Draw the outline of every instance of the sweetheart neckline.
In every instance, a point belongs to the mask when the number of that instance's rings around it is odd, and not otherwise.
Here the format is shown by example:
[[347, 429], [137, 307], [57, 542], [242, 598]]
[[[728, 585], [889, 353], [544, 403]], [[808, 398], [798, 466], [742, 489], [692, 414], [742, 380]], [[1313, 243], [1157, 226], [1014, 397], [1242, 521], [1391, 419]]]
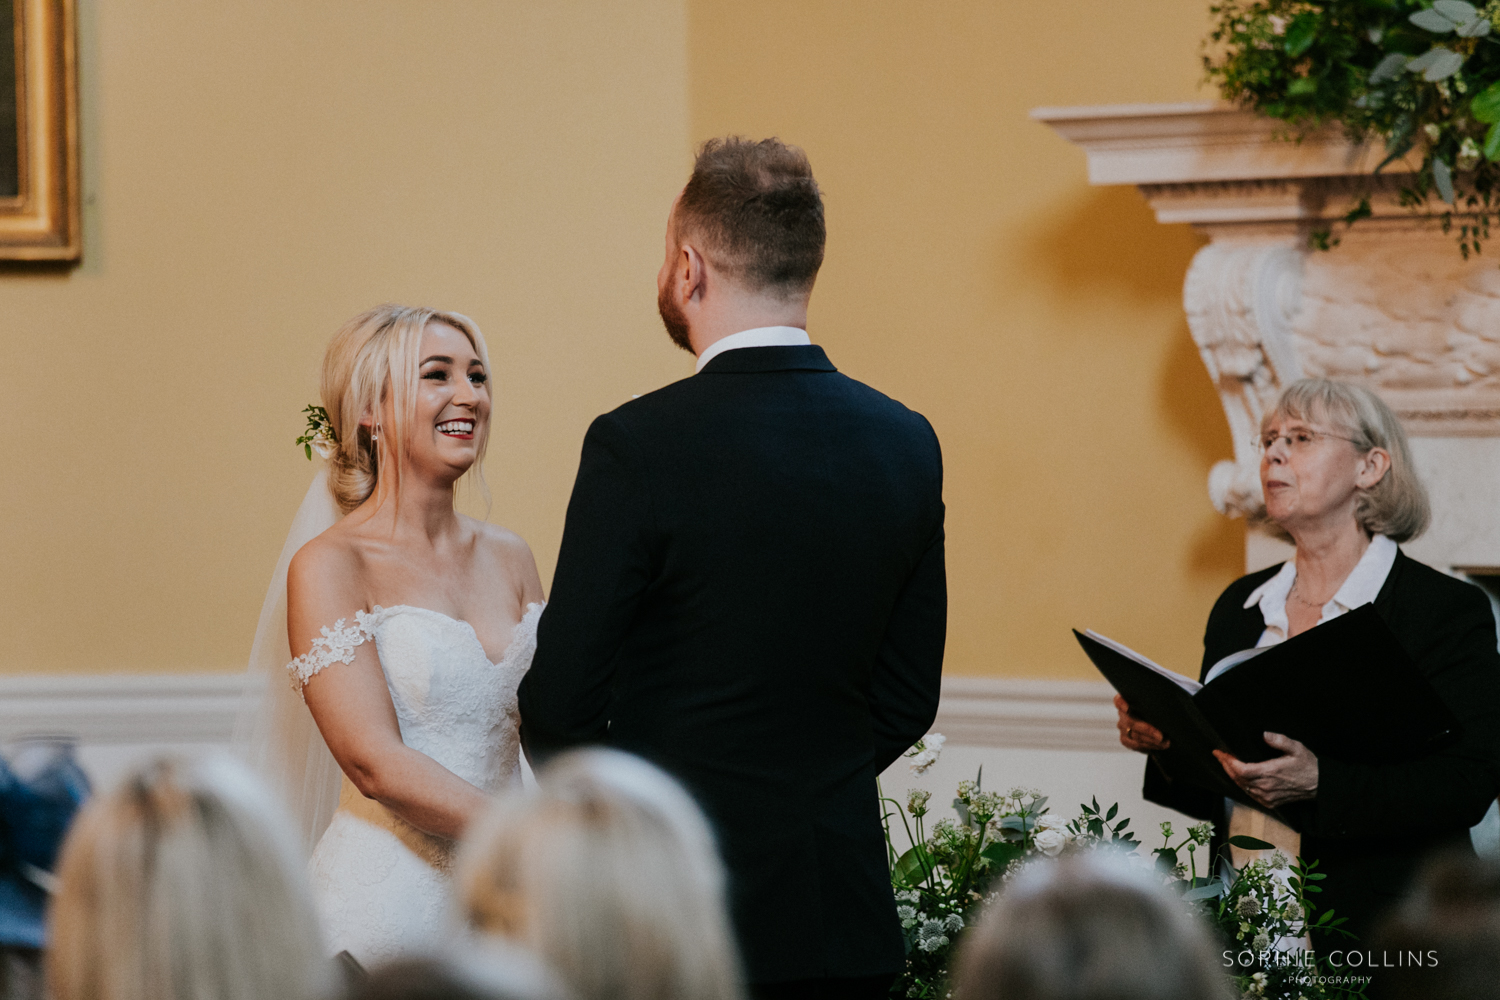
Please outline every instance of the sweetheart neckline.
[[472, 624], [466, 620], [457, 618], [436, 610], [413, 605], [401, 604], [389, 606], [373, 605], [370, 612], [358, 611], [356, 617], [362, 616], [372, 617], [379, 614], [397, 611], [415, 611], [433, 615], [452, 623], [466, 627], [476, 646], [489, 664], [497, 667], [505, 663], [508, 656], [515, 647], [517, 639], [516, 633], [526, 621], [533, 608], [545, 608], [545, 602], [528, 602], [520, 620], [512, 627], [509, 641], [498, 660], [490, 660], [489, 655]]

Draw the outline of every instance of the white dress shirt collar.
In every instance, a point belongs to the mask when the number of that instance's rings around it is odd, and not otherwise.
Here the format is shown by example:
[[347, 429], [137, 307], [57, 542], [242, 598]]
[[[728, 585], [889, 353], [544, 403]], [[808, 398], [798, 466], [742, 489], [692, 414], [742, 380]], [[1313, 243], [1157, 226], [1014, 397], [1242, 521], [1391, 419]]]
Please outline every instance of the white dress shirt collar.
[[785, 326], [775, 326], [750, 329], [727, 336], [713, 343], [702, 352], [697, 359], [696, 372], [701, 372], [713, 358], [726, 351], [742, 348], [776, 346], [807, 346], [812, 343], [805, 329]]
[[[1384, 535], [1375, 534], [1364, 554], [1336, 593], [1323, 608], [1318, 625], [1375, 600], [1385, 583], [1399, 550], [1396, 543]], [[1244, 604], [1246, 609], [1259, 604], [1266, 629], [1256, 646], [1272, 645], [1284, 641], [1289, 630], [1286, 602], [1296, 578], [1296, 564], [1294, 559], [1283, 564], [1282, 569], [1250, 594]]]

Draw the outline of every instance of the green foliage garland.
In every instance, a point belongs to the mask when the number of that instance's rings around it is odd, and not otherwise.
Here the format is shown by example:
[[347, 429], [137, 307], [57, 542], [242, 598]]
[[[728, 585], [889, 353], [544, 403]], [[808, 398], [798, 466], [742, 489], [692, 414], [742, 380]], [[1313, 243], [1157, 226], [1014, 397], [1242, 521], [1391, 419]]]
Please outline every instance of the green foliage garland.
[[[1222, 0], [1210, 8], [1216, 23], [1205, 44], [1204, 66], [1224, 98], [1285, 122], [1296, 135], [1337, 120], [1353, 141], [1382, 140], [1387, 154], [1375, 173], [1415, 151], [1422, 155], [1421, 167], [1402, 181], [1398, 200], [1409, 209], [1420, 209], [1437, 197], [1444, 231], [1450, 231], [1458, 215], [1457, 241], [1464, 258], [1480, 251], [1500, 202], [1500, 34], [1494, 30], [1500, 0], [1478, 7], [1463, 0]], [[1371, 214], [1368, 191], [1344, 222], [1349, 225]], [[1339, 242], [1326, 230], [1312, 234], [1312, 244], [1325, 250]]]

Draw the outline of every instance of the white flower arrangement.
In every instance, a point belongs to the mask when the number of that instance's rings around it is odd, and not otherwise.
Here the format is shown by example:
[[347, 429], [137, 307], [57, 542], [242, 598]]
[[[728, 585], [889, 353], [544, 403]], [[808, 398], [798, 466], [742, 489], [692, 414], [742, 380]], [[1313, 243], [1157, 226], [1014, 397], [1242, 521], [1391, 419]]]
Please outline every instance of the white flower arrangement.
[[[1220, 934], [1237, 949], [1258, 955], [1258, 966], [1236, 970], [1235, 980], [1243, 994], [1289, 1000], [1326, 1000], [1334, 995], [1320, 985], [1309, 985], [1309, 967], [1271, 959], [1277, 951], [1298, 947], [1309, 930], [1345, 935], [1331, 912], [1317, 913], [1305, 893], [1318, 891], [1315, 864], [1296, 861], [1277, 851], [1236, 872], [1224, 865], [1218, 875], [1198, 872], [1197, 849], [1207, 850], [1214, 833], [1211, 824], [1195, 823], [1175, 846], [1172, 823], [1161, 823], [1163, 846], [1146, 853], [1115, 805], [1103, 810], [1096, 800], [1080, 806], [1079, 816], [1069, 821], [1047, 809], [1047, 798], [1034, 788], [1015, 786], [1002, 793], [982, 790], [981, 775], [958, 783], [953, 817], [941, 817], [927, 827], [932, 792], [909, 789], [905, 803], [881, 796], [897, 913], [908, 948], [907, 967], [893, 988], [893, 994], [923, 1000], [943, 1000], [951, 994], [948, 966], [961, 934], [987, 900], [1002, 892], [1009, 879], [1025, 866], [1077, 851], [1112, 850], [1153, 871], [1190, 907], [1217, 926]], [[914, 773], [923, 773], [936, 761], [945, 740], [932, 733], [906, 754]], [[892, 838], [892, 819], [899, 819], [911, 847], [899, 853]], [[1237, 847], [1268, 851], [1271, 845], [1248, 838], [1232, 838]]]

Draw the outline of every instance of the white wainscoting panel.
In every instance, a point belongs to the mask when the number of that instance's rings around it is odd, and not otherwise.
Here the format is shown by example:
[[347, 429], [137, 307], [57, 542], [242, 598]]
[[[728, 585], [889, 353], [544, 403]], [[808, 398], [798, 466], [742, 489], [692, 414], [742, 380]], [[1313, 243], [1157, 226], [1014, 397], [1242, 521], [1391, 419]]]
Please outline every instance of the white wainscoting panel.
[[1105, 683], [953, 676], [944, 680], [938, 718], [933, 728], [947, 737], [951, 743], [969, 746], [1129, 753], [1118, 742], [1112, 687]]
[[[1168, 817], [1181, 825], [1181, 816], [1140, 799], [1143, 758], [1122, 749], [1117, 742], [1110, 688], [1102, 683], [966, 677], [949, 677], [946, 681], [935, 730], [949, 739], [941, 759], [925, 775], [912, 776], [905, 761], [897, 761], [881, 779], [886, 793], [903, 800], [909, 787], [933, 791], [934, 818], [948, 814], [948, 804], [959, 780], [976, 777], [982, 767], [985, 788], [1036, 787], [1050, 795], [1052, 810], [1072, 817], [1078, 804], [1095, 796], [1105, 805], [1117, 802], [1142, 835]], [[33, 735], [67, 735], [79, 740], [79, 759], [98, 788], [107, 788], [134, 763], [165, 751], [193, 755], [228, 749], [247, 677], [243, 674], [196, 674], [188, 675], [29, 675], [0, 677], [0, 744]]]
[[96, 788], [108, 788], [135, 762], [168, 752], [194, 756], [228, 748], [247, 678], [245, 674], [105, 675], [0, 675], [0, 744], [32, 736], [69, 736], [78, 740], [78, 758]]

